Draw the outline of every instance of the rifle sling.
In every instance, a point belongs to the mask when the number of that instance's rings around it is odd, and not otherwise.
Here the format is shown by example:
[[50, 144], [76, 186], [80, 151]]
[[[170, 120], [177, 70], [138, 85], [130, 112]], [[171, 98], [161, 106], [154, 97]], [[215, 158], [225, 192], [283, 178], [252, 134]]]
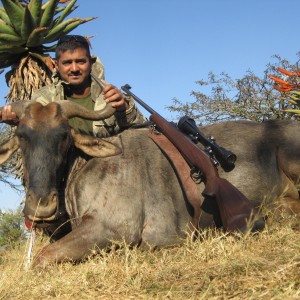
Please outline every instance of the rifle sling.
[[193, 231], [198, 228], [198, 226], [201, 214], [201, 195], [197, 187], [197, 185], [192, 179], [190, 175], [190, 167], [177, 149], [169, 140], [169, 139], [162, 134], [151, 129], [148, 135], [169, 159], [180, 181], [182, 188], [187, 200], [194, 209], [194, 214], [192, 220], [192, 228], [189, 228]]

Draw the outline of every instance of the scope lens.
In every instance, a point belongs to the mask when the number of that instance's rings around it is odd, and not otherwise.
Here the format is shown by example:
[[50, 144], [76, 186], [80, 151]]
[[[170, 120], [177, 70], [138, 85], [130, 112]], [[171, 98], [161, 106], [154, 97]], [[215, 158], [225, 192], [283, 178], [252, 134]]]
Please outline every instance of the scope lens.
[[229, 164], [234, 164], [236, 161], [236, 157], [237, 159], [236, 155], [232, 154], [228, 156], [226, 160]]

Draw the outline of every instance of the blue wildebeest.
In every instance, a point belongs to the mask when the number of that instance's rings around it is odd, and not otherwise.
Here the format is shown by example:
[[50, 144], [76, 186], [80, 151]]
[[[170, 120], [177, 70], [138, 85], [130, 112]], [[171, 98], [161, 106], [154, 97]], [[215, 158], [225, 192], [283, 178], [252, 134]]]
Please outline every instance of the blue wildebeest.
[[[69, 219], [68, 226], [54, 234], [58, 240], [44, 247], [35, 260], [35, 265], [42, 265], [69, 260], [76, 261], [90, 254], [95, 245], [101, 249], [108, 247], [114, 241], [122, 241], [146, 249], [150, 247], [164, 247], [180, 243], [189, 230], [194, 211], [187, 201], [181, 186], [170, 162], [147, 135], [148, 129], [129, 129], [114, 137], [102, 139], [81, 135], [68, 126], [68, 119], [75, 116], [90, 119], [106, 118], [111, 112], [108, 105], [102, 112], [88, 111], [68, 101], [59, 101], [43, 106], [36, 102], [16, 103], [13, 108], [20, 120], [14, 137], [0, 146], [0, 163], [6, 161], [17, 149], [21, 149], [26, 190], [26, 197], [24, 215], [38, 226], [49, 226], [45, 228], [51, 233], [62, 223]], [[300, 126], [297, 122], [287, 121], [273, 121], [262, 124], [256, 124], [249, 122], [229, 122], [221, 125], [217, 124], [203, 128], [204, 132], [215, 136], [219, 144], [235, 152], [239, 158], [235, 168], [232, 172], [220, 174], [229, 180], [259, 207], [267, 195], [274, 199], [285, 193], [281, 200], [282, 207], [300, 214], [300, 202], [296, 182], [300, 173]], [[203, 207], [208, 207], [199, 216], [199, 229], [213, 225], [213, 205], [203, 203]], [[199, 185], [200, 192], [203, 187]]]

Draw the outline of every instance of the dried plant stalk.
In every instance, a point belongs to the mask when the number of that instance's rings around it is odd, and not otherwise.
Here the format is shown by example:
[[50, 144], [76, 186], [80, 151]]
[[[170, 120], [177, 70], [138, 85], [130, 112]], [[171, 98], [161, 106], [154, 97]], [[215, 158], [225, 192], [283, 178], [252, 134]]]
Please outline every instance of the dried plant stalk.
[[[43, 62], [37, 58], [29, 55], [21, 59], [20, 63], [12, 68], [7, 77], [8, 84], [10, 88], [8, 95], [6, 97], [9, 103], [17, 101], [23, 101], [30, 100], [32, 95], [34, 91], [52, 82], [51, 77], [53, 69], [51, 69]], [[52, 65], [54, 68], [54, 62], [49, 56]]]
[[[36, 57], [29, 55], [20, 60], [20, 63], [17, 65], [12, 67], [11, 71], [8, 72], [6, 76], [7, 82], [10, 88], [7, 97], [7, 102], [11, 103], [17, 101], [27, 101], [31, 99], [33, 92], [42, 87], [52, 82], [51, 78], [54, 66], [54, 62], [51, 57], [44, 57], [45, 61], [43, 61]], [[11, 161], [11, 174], [18, 178], [23, 178], [23, 171], [22, 160], [21, 155], [19, 150]], [[11, 134], [15, 133], [14, 132], [14, 128], [12, 128]]]

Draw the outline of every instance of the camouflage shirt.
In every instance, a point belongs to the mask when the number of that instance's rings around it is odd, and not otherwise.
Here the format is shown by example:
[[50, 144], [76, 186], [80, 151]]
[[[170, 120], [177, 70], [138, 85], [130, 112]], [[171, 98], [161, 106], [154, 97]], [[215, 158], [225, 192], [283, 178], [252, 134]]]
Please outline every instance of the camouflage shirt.
[[[125, 101], [129, 103], [129, 108], [123, 112], [116, 112], [113, 116], [101, 121], [93, 121], [92, 127], [93, 129], [93, 135], [99, 137], [107, 137], [115, 134], [126, 128], [130, 127], [131, 125], [144, 123], [146, 119], [138, 109], [135, 104], [134, 99], [125, 95]], [[66, 100], [67, 98], [65, 94], [65, 87], [67, 87], [68, 83], [61, 80], [58, 73], [55, 71], [52, 77], [53, 83], [43, 87], [33, 93], [31, 100], [40, 102], [40, 103], [45, 105], [53, 101], [62, 100]], [[92, 78], [91, 89], [91, 97], [95, 104], [94, 106], [94, 110], [100, 110], [104, 108], [106, 104], [102, 94], [102, 89]], [[99, 58], [93, 57], [95, 61], [92, 66], [92, 70], [91, 71], [99, 80], [104, 79], [104, 67]]]

